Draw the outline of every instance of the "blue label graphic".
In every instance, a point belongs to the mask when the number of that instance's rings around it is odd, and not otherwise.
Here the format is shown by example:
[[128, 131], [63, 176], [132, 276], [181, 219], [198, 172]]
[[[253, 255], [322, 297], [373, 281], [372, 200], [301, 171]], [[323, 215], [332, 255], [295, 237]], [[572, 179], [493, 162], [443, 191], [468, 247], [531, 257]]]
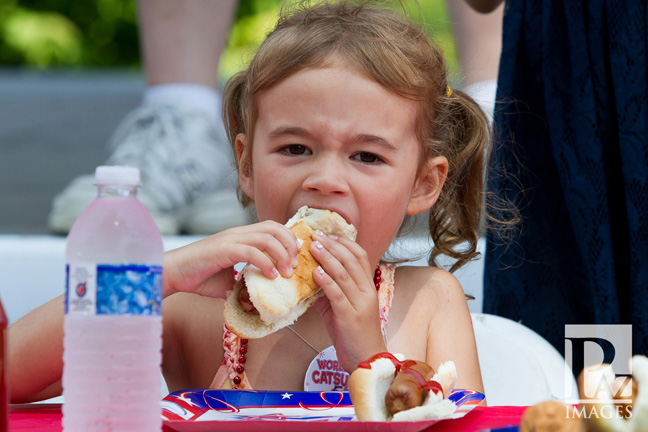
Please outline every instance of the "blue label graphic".
[[122, 315], [161, 315], [162, 293], [162, 266], [133, 265], [97, 265], [97, 314]]

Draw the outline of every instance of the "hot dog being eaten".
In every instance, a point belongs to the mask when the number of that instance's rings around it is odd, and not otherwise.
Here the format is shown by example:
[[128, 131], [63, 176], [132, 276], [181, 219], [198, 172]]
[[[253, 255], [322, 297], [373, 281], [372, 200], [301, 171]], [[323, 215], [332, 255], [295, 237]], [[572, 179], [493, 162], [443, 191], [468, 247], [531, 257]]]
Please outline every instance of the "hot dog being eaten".
[[279, 276], [275, 279], [270, 279], [263, 275], [258, 267], [248, 264], [243, 268], [241, 277], [229, 293], [225, 304], [224, 317], [227, 328], [242, 338], [250, 339], [260, 338], [277, 331], [286, 326], [291, 324], [309, 308], [324, 293], [313, 279], [313, 272], [319, 264], [309, 251], [313, 233], [318, 229], [326, 235], [335, 235], [355, 240], [356, 236], [356, 228], [337, 213], [329, 210], [311, 208], [304, 206], [284, 225], [294, 232], [300, 244], [297, 267], [290, 278]]
[[360, 363], [349, 379], [349, 391], [357, 419], [361, 421], [404, 421], [447, 418], [455, 412], [457, 406], [446, 398], [454, 387], [457, 375], [454, 363], [451, 361], [441, 364], [437, 372], [426, 363], [412, 360], [403, 360], [389, 353], [380, 353], [368, 360]]

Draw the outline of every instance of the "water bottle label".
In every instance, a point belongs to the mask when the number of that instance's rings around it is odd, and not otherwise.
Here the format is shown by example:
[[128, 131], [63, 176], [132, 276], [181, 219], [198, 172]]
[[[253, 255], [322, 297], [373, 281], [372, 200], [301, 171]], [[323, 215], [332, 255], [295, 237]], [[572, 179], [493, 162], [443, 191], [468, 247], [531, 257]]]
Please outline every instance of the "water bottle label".
[[65, 314], [96, 314], [96, 266], [92, 265], [76, 264], [68, 264], [66, 267], [66, 291]]
[[105, 265], [101, 264], [96, 266], [88, 265], [68, 265], [66, 300], [66, 313], [108, 315], [161, 315], [162, 293], [162, 266], [134, 265]]

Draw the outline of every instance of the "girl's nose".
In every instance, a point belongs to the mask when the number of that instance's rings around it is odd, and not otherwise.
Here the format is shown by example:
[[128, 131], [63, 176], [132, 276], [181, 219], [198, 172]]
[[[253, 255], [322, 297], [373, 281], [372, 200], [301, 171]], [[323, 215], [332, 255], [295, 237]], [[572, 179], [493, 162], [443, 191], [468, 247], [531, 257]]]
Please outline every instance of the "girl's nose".
[[302, 186], [305, 191], [313, 191], [328, 195], [343, 195], [349, 192], [349, 188], [344, 171], [344, 167], [337, 161], [329, 159], [328, 160], [320, 159], [316, 163], [311, 165], [310, 170], [305, 179]]

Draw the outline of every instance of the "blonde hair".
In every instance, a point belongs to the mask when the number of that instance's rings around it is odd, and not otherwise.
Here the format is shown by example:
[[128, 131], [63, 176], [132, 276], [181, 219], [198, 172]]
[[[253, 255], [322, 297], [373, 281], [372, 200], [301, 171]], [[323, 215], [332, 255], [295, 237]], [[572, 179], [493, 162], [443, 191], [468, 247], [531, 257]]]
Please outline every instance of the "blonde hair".
[[[488, 121], [478, 105], [463, 92], [456, 90], [449, 92], [446, 65], [442, 52], [430, 42], [424, 31], [404, 17], [378, 7], [367, 7], [367, 0], [359, 4], [349, 1], [333, 2], [325, 1], [312, 6], [303, 1], [294, 7], [282, 8], [277, 25], [261, 45], [247, 69], [233, 76], [226, 85], [223, 96], [223, 115], [229, 139], [233, 147], [238, 134], [245, 133], [251, 144], [254, 124], [257, 116], [254, 95], [305, 68], [323, 66], [334, 55], [344, 58], [377, 82], [395, 93], [418, 103], [417, 135], [423, 148], [419, 169], [433, 156], [445, 156], [449, 162], [448, 176], [438, 201], [429, 213], [429, 226], [434, 245], [429, 262], [436, 266], [436, 257], [445, 254], [456, 260], [450, 270], [454, 271], [478, 255], [476, 250], [482, 202], [482, 190], [485, 147], [489, 141]], [[245, 207], [253, 202], [239, 190], [239, 198]], [[251, 172], [249, 157], [237, 169]]]

